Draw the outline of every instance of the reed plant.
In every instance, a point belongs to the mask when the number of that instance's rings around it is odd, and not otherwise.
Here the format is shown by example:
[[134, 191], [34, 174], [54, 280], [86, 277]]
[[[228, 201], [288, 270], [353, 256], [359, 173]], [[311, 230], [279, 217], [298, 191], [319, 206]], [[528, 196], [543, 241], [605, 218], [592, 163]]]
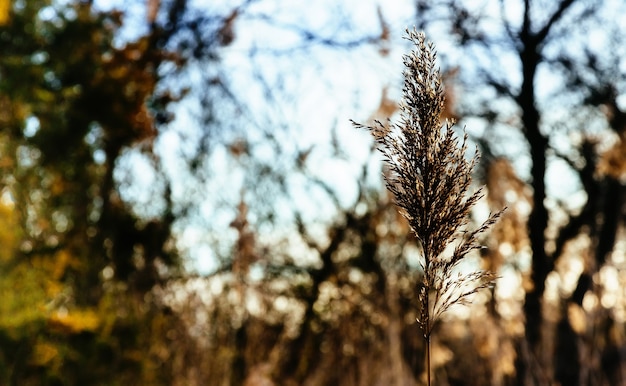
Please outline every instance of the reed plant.
[[467, 259], [472, 251], [481, 248], [479, 238], [497, 219], [501, 212], [490, 214], [486, 221], [473, 229], [469, 229], [472, 209], [483, 195], [481, 187], [472, 192], [472, 172], [479, 159], [478, 148], [468, 157], [467, 135], [463, 129], [462, 141], [455, 133], [454, 121], [441, 122], [445, 104], [445, 98], [440, 69], [436, 67], [436, 53], [433, 43], [427, 41], [423, 33], [407, 29], [405, 37], [414, 45], [414, 50], [403, 56], [404, 66], [404, 83], [398, 123], [376, 121], [372, 126], [352, 122], [355, 127], [368, 129], [373, 136], [388, 168], [388, 173], [384, 174], [387, 187], [393, 195], [401, 213], [407, 220], [418, 241], [421, 252], [420, 264], [423, 271], [423, 281], [418, 294], [420, 306], [418, 322], [426, 343], [426, 362], [427, 384], [431, 386], [431, 339], [434, 329], [442, 314], [456, 304], [468, 304], [473, 294], [492, 285], [496, 278], [494, 274], [486, 270], [461, 268], [460, 264]]

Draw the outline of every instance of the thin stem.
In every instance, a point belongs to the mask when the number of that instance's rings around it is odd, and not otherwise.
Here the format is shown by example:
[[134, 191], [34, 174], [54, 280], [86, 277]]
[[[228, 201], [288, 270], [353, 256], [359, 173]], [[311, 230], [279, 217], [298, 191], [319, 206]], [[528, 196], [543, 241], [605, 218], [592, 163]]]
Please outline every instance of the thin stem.
[[[425, 316], [426, 320], [424, 325], [425, 329], [423, 332], [426, 345], [426, 366], [427, 382], [427, 386], [431, 386], [431, 336], [430, 329], [431, 317], [430, 308], [431, 296], [430, 289], [428, 285], [429, 281], [428, 274], [430, 272], [427, 268], [425, 271], [425, 276], [424, 285], [426, 285], [426, 295], [422, 302], [422, 307], [425, 307]], [[425, 264], [428, 268], [429, 261], [428, 256], [425, 252], [424, 254], [425, 258]]]
[[427, 370], [427, 386], [431, 386], [431, 338], [430, 333], [427, 337], [427, 349], [426, 347], [427, 354], [427, 358], [426, 359], [427, 363], [426, 368], [427, 366], [426, 372]]

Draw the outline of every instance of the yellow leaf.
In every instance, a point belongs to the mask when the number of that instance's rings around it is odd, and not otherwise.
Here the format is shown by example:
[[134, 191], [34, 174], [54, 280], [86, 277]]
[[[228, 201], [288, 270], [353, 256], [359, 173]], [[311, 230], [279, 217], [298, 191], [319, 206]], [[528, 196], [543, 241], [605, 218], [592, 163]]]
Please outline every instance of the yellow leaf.
[[8, 24], [10, 18], [11, 0], [0, 0], [0, 26]]
[[59, 353], [58, 349], [54, 346], [48, 343], [44, 342], [39, 342], [35, 344], [30, 362], [32, 365], [39, 366], [45, 366], [49, 364]]
[[48, 323], [51, 328], [60, 332], [69, 334], [78, 333], [86, 331], [94, 331], [100, 326], [100, 321], [96, 313], [90, 310], [71, 310], [73, 311], [61, 312], [54, 312], [49, 318]]

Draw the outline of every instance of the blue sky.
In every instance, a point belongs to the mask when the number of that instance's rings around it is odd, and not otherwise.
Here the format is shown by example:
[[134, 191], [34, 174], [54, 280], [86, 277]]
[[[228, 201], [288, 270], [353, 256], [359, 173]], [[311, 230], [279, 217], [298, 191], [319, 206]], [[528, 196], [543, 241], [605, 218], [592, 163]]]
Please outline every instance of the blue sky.
[[[263, 134], [255, 131], [275, 127], [284, 138], [284, 152], [294, 153], [304, 149], [313, 149], [308, 160], [309, 173], [323, 180], [338, 191], [341, 204], [347, 207], [355, 203], [357, 190], [356, 181], [362, 164], [369, 158], [371, 141], [368, 133], [355, 130], [348, 119], [363, 121], [377, 109], [383, 87], [398, 87], [401, 79], [401, 56], [406, 45], [401, 38], [406, 24], [399, 21], [411, 12], [411, 1], [386, 2], [384, 13], [385, 20], [394, 21], [389, 55], [381, 56], [377, 46], [365, 44], [355, 48], [331, 48], [305, 42], [294, 26], [342, 42], [380, 35], [380, 24], [377, 1], [334, 2], [329, 0], [312, 2], [260, 0], [247, 8], [236, 24], [234, 43], [220, 51], [220, 75], [227, 78], [228, 86], [257, 122], [241, 122], [250, 128], [242, 130], [248, 140], [263, 141]], [[222, 149], [214, 149], [210, 163], [213, 168], [229, 171], [212, 176], [211, 185], [200, 187], [210, 199], [198, 204], [199, 216], [213, 219], [210, 230], [198, 225], [180, 229], [180, 247], [192, 256], [200, 271], [210, 271], [214, 266], [215, 249], [230, 243], [236, 235], [226, 226], [236, 216], [234, 212], [246, 171]], [[157, 148], [173, 181], [174, 195], [184, 199], [189, 196], [191, 178], [180, 171], [180, 151], [200, 138], [194, 117], [200, 114], [200, 107], [192, 98], [176, 109], [176, 120], [157, 143]], [[311, 190], [299, 175], [290, 175], [291, 195], [305, 199], [285, 203], [285, 216], [293, 207], [315, 222], [329, 222], [334, 214], [334, 207], [325, 203], [328, 199], [322, 192]], [[149, 186], [158, 182], [149, 171], [149, 162], [139, 154], [129, 153], [134, 170], [123, 170], [139, 184], [127, 190], [127, 195], [149, 212], [158, 207], [150, 193], [139, 185]], [[130, 40], [144, 32], [145, 10], [143, 2], [95, 1], [96, 7], [125, 9], [126, 26], [122, 36]], [[193, 6], [228, 15], [235, 3], [227, 1], [206, 3], [195, 1]], [[329, 147], [333, 129], [348, 158], [332, 157]], [[270, 148], [264, 155], [262, 145], [257, 144], [257, 157], [275, 157]], [[191, 77], [201, 79], [202, 65], [192, 70]], [[269, 87], [275, 100], [269, 104], [265, 87]]]
[[[272, 160], [276, 155], [271, 148], [263, 145], [263, 130], [275, 130], [284, 145], [282, 151], [292, 155], [304, 149], [312, 149], [307, 162], [308, 171], [338, 190], [342, 206], [349, 206], [355, 201], [357, 176], [363, 162], [372, 162], [372, 171], [380, 167], [380, 158], [369, 159], [370, 140], [368, 133], [354, 130], [348, 120], [364, 121], [378, 108], [383, 88], [388, 87], [391, 98], [398, 98], [401, 84], [402, 56], [409, 47], [402, 38], [405, 28], [413, 26], [414, 4], [409, 0], [379, 1], [303, 1], [257, 0], [236, 21], [234, 42], [220, 51], [221, 61], [216, 69], [245, 108], [252, 119], [238, 121], [239, 131], [233, 131], [229, 140], [236, 140], [238, 136], [257, 143], [255, 156]], [[236, 235], [227, 225], [236, 216], [235, 209], [246, 180], [246, 165], [231, 157], [224, 148], [214, 150], [207, 165], [228, 172], [212, 175], [209, 185], [193, 186], [188, 175], [182, 172], [179, 155], [200, 139], [195, 116], [201, 113], [199, 104], [191, 98], [177, 108], [175, 121], [163, 134], [157, 146], [173, 184], [175, 197], [184, 200], [188, 198], [190, 189], [202, 190], [204, 199], [198, 205], [198, 218], [212, 220], [180, 228], [180, 249], [188, 253], [200, 271], [211, 271], [220, 248], [225, 252]], [[334, 210], [323, 193], [311, 189], [299, 175], [288, 175], [292, 196], [301, 198], [278, 204], [287, 216], [292, 209], [300, 210], [314, 222], [323, 224], [331, 218]], [[569, 201], [575, 207], [586, 199], [578, 193], [579, 187], [573, 181], [571, 172], [563, 162], [554, 159], [548, 170], [549, 194], [555, 198]], [[389, 53], [381, 56], [380, 46], [366, 44], [349, 48], [331, 48], [307, 41], [296, 30], [309, 30], [320, 36], [343, 42], [381, 34], [379, 9], [390, 30]], [[445, 29], [434, 27], [427, 35], [436, 44], [443, 68], [460, 65], [463, 76], [470, 77], [476, 67], [472, 60], [461, 56]], [[116, 7], [126, 9], [126, 28], [123, 35], [129, 38], [145, 30], [145, 3], [116, 0], [99, 0], [94, 3], [101, 8]], [[529, 160], [520, 144], [523, 140], [516, 128], [503, 128], [498, 133], [505, 141], [501, 152], [511, 154], [519, 175], [528, 177]], [[482, 56], [487, 63], [497, 61], [502, 68], [511, 68], [506, 74], [511, 84], [520, 83], [519, 65], [510, 53], [500, 52], [496, 57]], [[554, 73], [541, 72], [540, 98], [547, 100], [556, 92], [559, 79]], [[192, 6], [227, 15], [237, 3], [227, 0], [206, 2], [197, 0]], [[139, 155], [134, 153], [133, 170], [128, 171], [142, 184], [151, 185], [159, 182], [151, 178]], [[521, 2], [507, 1], [503, 11], [512, 23], [520, 23]], [[498, 1], [472, 2], [482, 12], [497, 19], [499, 15]], [[469, 117], [463, 121], [471, 135], [485, 133], [485, 123]], [[329, 145], [334, 134], [348, 157], [335, 157]], [[210, 71], [198, 64], [189, 71], [194, 84], [201, 84], [203, 71]], [[132, 194], [148, 208], [155, 205], [150, 194], [141, 196], [141, 187]], [[283, 230], [274, 228], [263, 236], [270, 240]], [[477, 92], [467, 87], [458, 89], [461, 97]], [[601, 41], [601, 32], [589, 33], [593, 39]], [[493, 23], [493, 33], [501, 33]], [[563, 138], [563, 143], [568, 143], [572, 138]]]

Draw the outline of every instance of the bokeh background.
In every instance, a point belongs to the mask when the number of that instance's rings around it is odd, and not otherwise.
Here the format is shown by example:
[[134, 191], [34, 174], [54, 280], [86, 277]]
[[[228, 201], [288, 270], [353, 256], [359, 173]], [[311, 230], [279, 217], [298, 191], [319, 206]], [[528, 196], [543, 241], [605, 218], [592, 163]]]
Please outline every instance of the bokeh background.
[[421, 274], [418, 244], [384, 188], [382, 160], [367, 132], [354, 129], [349, 121], [396, 120], [402, 85], [403, 55], [412, 48], [403, 36], [407, 28], [421, 29], [436, 46], [448, 98], [444, 118], [457, 120], [482, 155], [475, 172], [475, 187], [485, 186], [485, 195], [471, 216], [477, 225], [492, 211], [509, 208], [482, 242], [486, 247], [472, 258], [473, 268], [491, 269], [500, 276], [493, 288], [473, 296], [471, 306], [451, 309], [433, 335], [433, 374], [437, 385], [621, 385], [626, 383], [626, 56], [626, 4], [620, 1], [550, 0], [237, 1], [165, 0], [0, 0], [0, 385], [425, 385], [424, 338], [416, 322]]

